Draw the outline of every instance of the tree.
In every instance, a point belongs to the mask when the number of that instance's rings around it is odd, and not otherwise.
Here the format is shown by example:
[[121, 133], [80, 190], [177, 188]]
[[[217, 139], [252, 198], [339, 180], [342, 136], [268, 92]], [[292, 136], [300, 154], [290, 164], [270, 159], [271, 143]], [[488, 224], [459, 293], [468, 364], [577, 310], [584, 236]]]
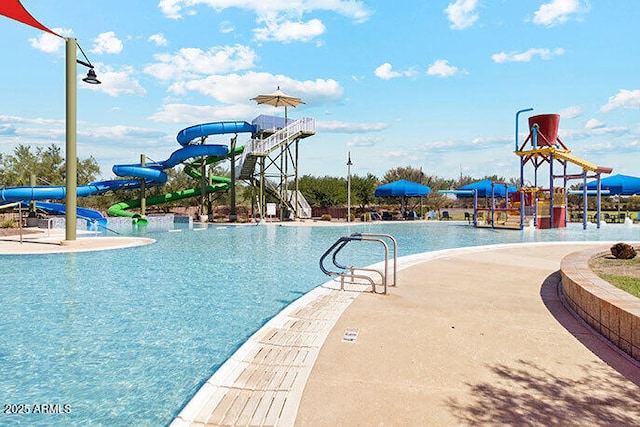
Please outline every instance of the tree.
[[[23, 186], [29, 186], [31, 173], [36, 176], [37, 185], [65, 185], [65, 160], [61, 154], [61, 148], [54, 144], [45, 148], [37, 146], [35, 153], [31, 151], [31, 147], [20, 143], [11, 154], [0, 157], [0, 183], [8, 187]], [[100, 171], [95, 159], [91, 156], [87, 159], [81, 160], [77, 159], [78, 185], [84, 185], [95, 180]]]
[[316, 207], [345, 206], [347, 201], [347, 184], [346, 179], [326, 176], [321, 178], [313, 177], [309, 175], [305, 175], [299, 179], [299, 189], [302, 193], [310, 205]]
[[352, 201], [357, 204], [363, 210], [375, 200], [375, 189], [379, 183], [378, 177], [370, 173], [365, 177], [353, 176], [351, 182]]

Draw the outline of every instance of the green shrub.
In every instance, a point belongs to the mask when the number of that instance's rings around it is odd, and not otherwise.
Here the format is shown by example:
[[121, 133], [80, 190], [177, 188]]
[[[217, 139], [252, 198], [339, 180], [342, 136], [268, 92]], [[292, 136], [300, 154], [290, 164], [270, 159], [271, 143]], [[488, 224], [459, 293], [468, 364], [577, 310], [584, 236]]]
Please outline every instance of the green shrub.
[[0, 228], [16, 228], [18, 227], [18, 223], [13, 219], [8, 219], [6, 220], [0, 221]]
[[329, 214], [323, 214], [320, 219], [322, 221], [331, 221], [332, 219], [331, 215]]

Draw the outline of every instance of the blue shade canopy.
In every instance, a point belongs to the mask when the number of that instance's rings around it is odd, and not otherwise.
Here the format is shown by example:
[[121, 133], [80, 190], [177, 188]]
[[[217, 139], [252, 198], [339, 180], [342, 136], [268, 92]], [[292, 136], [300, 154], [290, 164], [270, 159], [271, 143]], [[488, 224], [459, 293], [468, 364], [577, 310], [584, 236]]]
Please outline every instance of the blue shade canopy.
[[[492, 193], [492, 185], [493, 181], [486, 179], [484, 180], [478, 181], [461, 187], [457, 190], [461, 190], [470, 191], [477, 190], [478, 194], [478, 197], [491, 197]], [[506, 197], [506, 189], [504, 184], [500, 183], [496, 183], [493, 187], [493, 194], [497, 197]], [[516, 193], [518, 190], [514, 185], [508, 185], [508, 193]], [[458, 197], [473, 197], [473, 194], [458, 194]]]
[[421, 197], [432, 192], [430, 187], [417, 183], [405, 180], [394, 181], [377, 187], [374, 193], [376, 197]]
[[[601, 184], [601, 190], [609, 190], [609, 194], [616, 195], [631, 195], [640, 194], [640, 177], [617, 174], [600, 180]], [[587, 190], [597, 190], [597, 179], [596, 181], [587, 182]], [[582, 191], [582, 186], [579, 187]]]

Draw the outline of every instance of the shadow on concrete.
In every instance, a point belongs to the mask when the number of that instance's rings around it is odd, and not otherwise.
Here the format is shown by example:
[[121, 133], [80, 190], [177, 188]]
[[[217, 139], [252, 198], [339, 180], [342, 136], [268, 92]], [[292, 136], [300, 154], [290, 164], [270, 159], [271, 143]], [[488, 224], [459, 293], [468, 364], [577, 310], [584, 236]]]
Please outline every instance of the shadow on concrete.
[[476, 401], [469, 403], [461, 403], [455, 398], [448, 399], [446, 403], [456, 418], [464, 425], [490, 424], [495, 425], [637, 425], [640, 418], [640, 403], [637, 403], [638, 389], [631, 383], [622, 386], [619, 380], [607, 378], [604, 367], [595, 365], [579, 367], [585, 374], [578, 380], [554, 375], [531, 361], [519, 360], [520, 367], [515, 368], [500, 364], [488, 367], [499, 379], [493, 383], [468, 384]]
[[518, 359], [516, 368], [501, 364], [486, 365], [498, 379], [491, 383], [468, 384], [474, 397], [474, 402], [461, 402], [455, 398], [447, 399], [446, 404], [463, 425], [487, 424], [496, 425], [629, 425], [637, 425], [640, 418], [640, 403], [638, 399], [638, 387], [640, 383], [640, 368], [632, 360], [613, 348], [583, 322], [575, 317], [562, 303], [559, 291], [561, 277], [559, 271], [547, 277], [541, 287], [540, 295], [546, 307], [556, 320], [582, 344], [629, 381], [621, 381], [621, 377], [614, 377], [606, 366], [595, 363], [578, 367], [581, 374], [579, 379], [556, 375], [532, 361]]
[[542, 285], [540, 293], [542, 300], [549, 311], [559, 323], [583, 345], [598, 357], [630, 381], [640, 386], [640, 364], [622, 351], [592, 328], [585, 322], [564, 303], [561, 288], [561, 273], [557, 271], [546, 278]]

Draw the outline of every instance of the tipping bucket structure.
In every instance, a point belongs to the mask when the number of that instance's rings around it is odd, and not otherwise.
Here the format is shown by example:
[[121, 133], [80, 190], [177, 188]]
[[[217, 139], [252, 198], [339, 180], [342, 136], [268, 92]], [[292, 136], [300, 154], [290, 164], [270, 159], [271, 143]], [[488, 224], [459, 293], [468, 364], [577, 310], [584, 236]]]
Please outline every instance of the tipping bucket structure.
[[559, 126], [560, 116], [559, 114], [545, 114], [528, 117], [530, 131], [532, 131], [535, 124], [538, 124], [537, 139], [536, 146], [553, 146], [556, 144]]

